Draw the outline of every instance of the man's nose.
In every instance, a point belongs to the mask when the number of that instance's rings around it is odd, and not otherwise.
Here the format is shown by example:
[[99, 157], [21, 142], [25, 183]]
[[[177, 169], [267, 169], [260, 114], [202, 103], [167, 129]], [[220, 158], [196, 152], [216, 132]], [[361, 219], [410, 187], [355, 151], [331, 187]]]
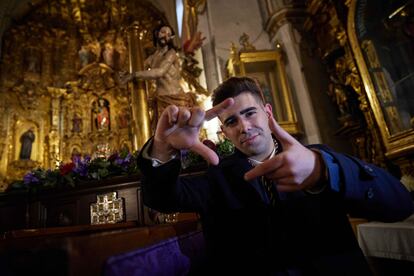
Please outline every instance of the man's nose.
[[249, 131], [251, 127], [251, 125], [249, 121], [245, 119], [240, 119], [239, 122], [239, 127], [240, 133], [245, 133]]

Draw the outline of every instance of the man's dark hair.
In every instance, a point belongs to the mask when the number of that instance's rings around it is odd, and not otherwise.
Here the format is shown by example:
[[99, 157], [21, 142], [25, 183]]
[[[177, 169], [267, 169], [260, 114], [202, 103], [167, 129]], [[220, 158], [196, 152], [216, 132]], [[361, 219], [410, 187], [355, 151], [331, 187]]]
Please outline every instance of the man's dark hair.
[[[166, 24], [161, 24], [153, 30], [153, 45], [156, 46], [158, 45], [158, 35], [161, 29], [161, 28], [166, 27], [170, 28], [172, 36], [176, 35], [174, 30], [170, 25]], [[167, 42], [168, 48], [169, 49], [173, 49], [177, 50], [176, 46], [173, 43], [173, 39], [171, 39], [171, 40]]]
[[235, 97], [244, 92], [250, 93], [257, 99], [265, 105], [265, 102], [261, 88], [257, 81], [251, 78], [247, 77], [231, 77], [218, 86], [214, 91], [212, 97], [212, 102], [214, 106], [218, 104], [231, 97]]

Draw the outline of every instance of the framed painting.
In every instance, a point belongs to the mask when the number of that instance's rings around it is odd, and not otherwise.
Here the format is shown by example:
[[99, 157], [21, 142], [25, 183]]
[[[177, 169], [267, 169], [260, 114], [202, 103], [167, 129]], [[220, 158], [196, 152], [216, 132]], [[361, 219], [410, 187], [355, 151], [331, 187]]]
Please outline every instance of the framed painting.
[[292, 100], [292, 95], [285, 70], [282, 58], [282, 52], [279, 50], [253, 51], [242, 51], [238, 53], [233, 48], [232, 52], [233, 54], [228, 63], [227, 67], [229, 76], [246, 76], [251, 77], [257, 80], [261, 87], [266, 101], [272, 104], [274, 116], [280, 125], [291, 134], [297, 136], [301, 134], [298, 124]]

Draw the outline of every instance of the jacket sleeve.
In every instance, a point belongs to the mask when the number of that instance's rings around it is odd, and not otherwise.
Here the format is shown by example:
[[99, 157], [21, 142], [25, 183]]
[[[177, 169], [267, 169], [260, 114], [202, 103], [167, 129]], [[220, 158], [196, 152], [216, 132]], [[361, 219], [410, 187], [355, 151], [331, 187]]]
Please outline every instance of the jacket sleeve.
[[[191, 175], [185, 176], [180, 176], [181, 166], [180, 160], [175, 159], [156, 167], [152, 166], [152, 160], [143, 157], [143, 149], [138, 156], [138, 166], [142, 174], [141, 181], [143, 192], [144, 204], [151, 208], [165, 213], [176, 212], [200, 212], [207, 203], [209, 192], [209, 184], [207, 179], [204, 174]], [[143, 148], [151, 146], [151, 140], [149, 140]]]
[[[414, 212], [414, 202], [410, 194], [403, 184], [396, 178], [384, 170], [374, 165], [348, 155], [337, 153], [324, 146], [311, 146], [323, 151], [333, 157], [328, 160], [324, 157], [329, 172], [330, 190], [340, 193], [343, 199], [347, 212], [352, 216], [387, 222], [397, 221], [405, 219]], [[338, 170], [332, 174], [332, 170]], [[334, 164], [327, 164], [330, 162]]]

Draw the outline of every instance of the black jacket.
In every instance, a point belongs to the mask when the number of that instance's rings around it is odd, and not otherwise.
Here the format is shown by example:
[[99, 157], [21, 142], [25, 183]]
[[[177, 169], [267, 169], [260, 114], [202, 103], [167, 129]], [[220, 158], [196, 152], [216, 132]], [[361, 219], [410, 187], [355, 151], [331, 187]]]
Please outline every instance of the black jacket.
[[235, 275], [369, 275], [368, 267], [360, 250], [346, 215], [351, 211], [355, 215], [372, 219], [381, 219], [386, 221], [403, 219], [412, 213], [413, 205], [410, 196], [401, 183], [381, 169], [353, 158], [333, 152], [323, 147], [319, 147], [333, 156], [339, 167], [342, 187], [340, 192], [334, 191], [329, 187], [316, 196], [304, 192], [282, 193], [275, 207], [269, 205], [263, 186], [258, 179], [248, 182], [243, 179], [243, 175], [252, 168], [247, 159], [242, 153], [238, 152], [220, 162], [219, 166], [210, 166], [206, 172], [197, 175], [179, 176], [181, 165], [180, 160], [174, 160], [156, 168], [152, 167], [150, 160], [140, 157], [138, 162], [143, 174], [142, 180], [145, 205], [162, 212], [198, 212], [200, 216], [209, 256], [208, 274], [230, 272]]

